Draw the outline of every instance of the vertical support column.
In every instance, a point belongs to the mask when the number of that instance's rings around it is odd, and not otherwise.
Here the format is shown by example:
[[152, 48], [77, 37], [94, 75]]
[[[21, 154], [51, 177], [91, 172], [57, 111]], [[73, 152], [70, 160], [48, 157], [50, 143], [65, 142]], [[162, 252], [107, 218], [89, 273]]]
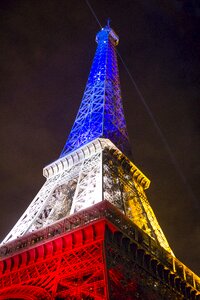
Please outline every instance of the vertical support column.
[[110, 290], [109, 273], [109, 265], [107, 251], [107, 241], [109, 237], [108, 238], [109, 234], [109, 230], [106, 225], [104, 228], [104, 234], [103, 251], [104, 268], [105, 284], [106, 300], [110, 300]]

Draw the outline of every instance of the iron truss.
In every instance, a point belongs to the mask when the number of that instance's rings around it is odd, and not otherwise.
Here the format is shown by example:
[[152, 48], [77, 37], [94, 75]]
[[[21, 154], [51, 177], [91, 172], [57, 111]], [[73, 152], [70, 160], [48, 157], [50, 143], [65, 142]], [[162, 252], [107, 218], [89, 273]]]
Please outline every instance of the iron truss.
[[84, 93], [80, 107], [73, 126], [65, 146], [61, 154], [61, 157], [73, 151], [97, 138], [103, 137], [109, 139], [120, 149], [126, 154], [130, 155], [130, 148], [122, 104], [119, 77], [115, 47], [119, 40], [117, 36], [110, 27], [106, 26], [97, 35], [96, 40], [98, 44], [97, 48], [91, 69]]
[[163, 247], [170, 252], [172, 252], [164, 235], [149, 204], [144, 191], [149, 185], [149, 181], [135, 165], [131, 163], [129, 159], [107, 139], [97, 139], [92, 142], [55, 162], [49, 166], [44, 170], [44, 174], [47, 176], [47, 180], [28, 208], [2, 243], [6, 243], [23, 235], [32, 232], [49, 225], [59, 220], [104, 200], [108, 201], [114, 205], [134, 222], [139, 227], [149, 234], [153, 238]]
[[[0, 299], [16, 298], [31, 299], [53, 299], [94, 300], [107, 299], [116, 300], [120, 299], [125, 300], [145, 299], [149, 300], [158, 299], [170, 299], [174, 300], [185, 299], [200, 300], [200, 279], [173, 256], [158, 245], [146, 234], [136, 226], [117, 209], [108, 202], [104, 201], [74, 215], [50, 227], [36, 232], [38, 237], [33, 233], [26, 237], [26, 243], [32, 242], [28, 246], [14, 251], [8, 258], [4, 257], [0, 263]], [[25, 242], [25, 237], [18, 240]]]
[[44, 174], [47, 178], [46, 182], [22, 216], [10, 232], [3, 241], [3, 244], [44, 227], [101, 201], [107, 200], [113, 204], [136, 224], [158, 242], [163, 247], [171, 253], [172, 252], [151, 208], [145, 194], [144, 190], [149, 186], [150, 182], [140, 170], [130, 162], [130, 161], [122, 152], [128, 153], [129, 146], [122, 104], [116, 55], [115, 48], [118, 42], [118, 37], [111, 28], [107, 26], [98, 33], [96, 38], [98, 45], [80, 108], [73, 127], [60, 158], [44, 169]]
[[198, 277], [178, 260], [174, 256], [145, 195], [145, 191], [149, 186], [150, 182], [145, 176], [125, 155], [130, 153], [129, 145], [121, 98], [115, 46], [118, 42], [118, 38], [112, 29], [105, 27], [97, 34], [97, 49], [80, 108], [67, 142], [59, 159], [43, 169], [47, 180], [28, 208], [1, 244], [0, 251], [0, 299], [24, 299], [28, 300], [39, 299], [104, 300], [167, 299], [185, 299], [200, 300], [200, 281]]

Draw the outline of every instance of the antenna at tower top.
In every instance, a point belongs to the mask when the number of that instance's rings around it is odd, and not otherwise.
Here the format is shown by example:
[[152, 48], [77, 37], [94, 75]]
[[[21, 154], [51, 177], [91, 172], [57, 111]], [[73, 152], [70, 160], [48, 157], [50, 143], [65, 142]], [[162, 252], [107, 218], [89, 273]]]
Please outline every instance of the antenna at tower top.
[[111, 21], [109, 17], [107, 20], [107, 27], [111, 28], [110, 27], [110, 21]]

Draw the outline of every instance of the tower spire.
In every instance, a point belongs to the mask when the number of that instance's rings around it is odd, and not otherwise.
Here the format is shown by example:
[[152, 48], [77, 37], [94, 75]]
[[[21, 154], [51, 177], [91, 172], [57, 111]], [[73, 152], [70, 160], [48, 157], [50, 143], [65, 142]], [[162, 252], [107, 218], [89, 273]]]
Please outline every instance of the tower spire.
[[62, 157], [69, 153], [74, 151], [91, 141], [97, 138], [108, 138], [121, 150], [128, 156], [130, 153], [130, 149], [121, 97], [119, 77], [116, 53], [115, 48], [119, 42], [119, 38], [115, 32], [110, 27], [110, 21], [108, 18], [107, 25], [96, 35], [97, 48], [88, 79], [80, 107], [73, 126], [60, 157]]

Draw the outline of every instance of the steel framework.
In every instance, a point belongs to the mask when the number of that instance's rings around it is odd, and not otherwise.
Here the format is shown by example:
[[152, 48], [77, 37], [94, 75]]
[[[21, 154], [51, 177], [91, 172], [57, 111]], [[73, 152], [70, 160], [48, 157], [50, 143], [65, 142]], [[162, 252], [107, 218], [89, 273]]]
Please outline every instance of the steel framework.
[[200, 279], [173, 256], [162, 248], [151, 238], [130, 221], [127, 217], [106, 200], [63, 220], [56, 224], [19, 239], [16, 248], [16, 240], [0, 248], [3, 259], [0, 265], [0, 299], [54, 299], [91, 300], [110, 299], [114, 300], [155, 299], [191, 299], [195, 300], [200, 299]]
[[163, 247], [171, 253], [173, 253], [161, 229], [146, 197], [144, 190], [149, 186], [150, 182], [140, 170], [110, 141], [106, 139], [97, 139], [55, 162], [45, 168], [44, 173], [47, 178], [46, 182], [33, 201], [11, 231], [4, 240], [3, 244], [30, 232], [37, 230], [51, 224], [63, 218], [106, 199], [113, 204], [153, 238]]
[[115, 47], [118, 43], [118, 37], [110, 27], [106, 26], [97, 35], [97, 49], [79, 111], [68, 139], [59, 159], [44, 168], [45, 183], [28, 208], [0, 245], [0, 299], [21, 299], [30, 300], [39, 299], [104, 300], [167, 299], [185, 299], [200, 300], [200, 279], [175, 257], [161, 229], [150, 205], [146, 197], [145, 190], [149, 187], [150, 181], [127, 157], [130, 151], [121, 98]]
[[108, 138], [120, 149], [126, 154], [130, 154], [130, 147], [129, 143], [121, 97], [118, 69], [115, 47], [118, 43], [119, 39], [115, 32], [108, 26], [106, 26], [97, 34], [96, 39], [98, 44], [87, 83], [79, 110], [73, 126], [65, 146], [61, 154], [61, 157], [75, 150], [97, 138]]
[[117, 61], [115, 47], [119, 43], [119, 38], [108, 25], [97, 34], [96, 39], [98, 44], [81, 105], [68, 139], [59, 159], [45, 168], [44, 173], [47, 180], [28, 208], [10, 232], [5, 238], [2, 243], [6, 243], [12, 240], [20, 237], [29, 232], [32, 232], [53, 223], [58, 220], [70, 215], [101, 201], [108, 200], [121, 210], [141, 228], [171, 253], [172, 252], [166, 239], [147, 200], [144, 190], [149, 186], [150, 182], [140, 170], [124, 155], [130, 151], [121, 97]]

